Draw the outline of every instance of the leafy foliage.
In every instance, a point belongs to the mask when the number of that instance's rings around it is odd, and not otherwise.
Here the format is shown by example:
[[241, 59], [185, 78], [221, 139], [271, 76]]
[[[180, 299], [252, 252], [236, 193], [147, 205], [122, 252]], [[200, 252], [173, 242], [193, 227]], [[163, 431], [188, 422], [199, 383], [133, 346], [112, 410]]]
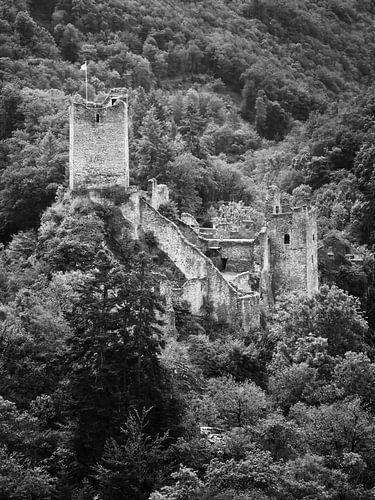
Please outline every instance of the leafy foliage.
[[[236, 499], [371, 499], [375, 488], [374, 428], [375, 276], [374, 104], [373, 69], [375, 9], [371, 1], [209, 0], [203, 2], [147, 0], [139, 2], [0, 0], [1, 97], [0, 102], [0, 238], [4, 245], [0, 249], [0, 497], [8, 498], [104, 499], [128, 497], [153, 500]], [[321, 289], [315, 297], [286, 297], [259, 331], [247, 337], [233, 325], [216, 325], [209, 316], [198, 320], [181, 304], [176, 307], [176, 338], [165, 338], [161, 330], [162, 305], [150, 253], [158, 242], [146, 234], [143, 242], [132, 242], [114, 210], [93, 208], [90, 202], [64, 194], [68, 156], [68, 108], [71, 94], [86, 92], [80, 65], [88, 60], [88, 98], [100, 103], [109, 87], [128, 87], [131, 116], [130, 155], [132, 180], [145, 189], [150, 176], [169, 185], [173, 202], [161, 209], [173, 221], [184, 210], [206, 222], [223, 201], [242, 201], [251, 206], [255, 224], [261, 225], [266, 187], [276, 182], [289, 192], [289, 202], [296, 207], [310, 199], [317, 207], [319, 229]], [[352, 253], [360, 256], [354, 263], [346, 255]]]

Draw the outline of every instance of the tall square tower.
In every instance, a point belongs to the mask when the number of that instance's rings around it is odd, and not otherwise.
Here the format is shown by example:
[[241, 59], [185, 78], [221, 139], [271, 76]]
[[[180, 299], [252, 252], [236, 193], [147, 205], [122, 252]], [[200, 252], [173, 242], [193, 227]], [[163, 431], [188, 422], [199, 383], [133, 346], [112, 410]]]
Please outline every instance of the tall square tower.
[[276, 296], [283, 292], [301, 290], [311, 296], [318, 290], [318, 262], [317, 239], [317, 225], [315, 208], [308, 206], [304, 206], [297, 208], [292, 208], [288, 206], [283, 206], [280, 200], [280, 190], [275, 186], [270, 186], [266, 207], [267, 229], [269, 238], [270, 262], [273, 295]]
[[129, 158], [128, 135], [128, 104], [126, 88], [112, 89], [105, 100], [99, 104], [86, 101], [79, 96], [73, 99], [70, 111], [70, 147], [69, 166], [70, 170], [69, 183], [71, 190], [120, 186], [127, 188], [129, 184]]

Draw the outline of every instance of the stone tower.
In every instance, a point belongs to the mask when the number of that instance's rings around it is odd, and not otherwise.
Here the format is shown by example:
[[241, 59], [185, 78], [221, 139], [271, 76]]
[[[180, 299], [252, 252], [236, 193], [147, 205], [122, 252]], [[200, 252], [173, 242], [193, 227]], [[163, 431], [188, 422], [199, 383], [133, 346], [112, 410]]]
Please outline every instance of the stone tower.
[[271, 272], [272, 290], [275, 297], [283, 291], [303, 291], [311, 295], [318, 290], [317, 226], [315, 209], [307, 206], [292, 208], [282, 205], [280, 198], [280, 190], [275, 186], [270, 187], [267, 202], [267, 231], [269, 239], [270, 265]]
[[70, 177], [69, 182], [71, 191], [90, 188], [104, 188], [118, 185], [127, 188], [129, 184], [129, 159], [128, 136], [128, 106], [126, 89], [120, 88], [111, 90], [106, 99], [100, 104], [85, 101], [79, 95], [73, 99], [70, 112], [70, 150], [69, 165]]

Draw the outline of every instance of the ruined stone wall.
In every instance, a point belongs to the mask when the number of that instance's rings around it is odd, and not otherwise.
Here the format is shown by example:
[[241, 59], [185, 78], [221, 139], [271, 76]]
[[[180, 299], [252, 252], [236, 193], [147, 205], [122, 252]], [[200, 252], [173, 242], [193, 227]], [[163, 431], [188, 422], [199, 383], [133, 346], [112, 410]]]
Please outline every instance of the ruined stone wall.
[[237, 275], [230, 279], [230, 283], [232, 284], [238, 289], [242, 292], [247, 293], [249, 293], [253, 291], [251, 286], [250, 275], [250, 271], [246, 271], [248, 272], [243, 272]]
[[[224, 277], [206, 256], [196, 247], [186, 240], [175, 224], [164, 217], [150, 206], [144, 199], [138, 197], [139, 203], [140, 216], [133, 215], [134, 220], [140, 220], [140, 225], [144, 231], [152, 231], [157, 239], [160, 249], [165, 252], [180, 271], [186, 276], [188, 283], [184, 284], [183, 297], [191, 303], [195, 311], [201, 310], [201, 306], [205, 300], [211, 302], [218, 320], [223, 321], [242, 322], [242, 306], [238, 302], [240, 295], [237, 291]], [[128, 210], [124, 207], [123, 211], [124, 217]], [[253, 321], [258, 321], [256, 314]]]
[[191, 214], [187, 213], [182, 213], [180, 218], [182, 222], [193, 229], [195, 229], [197, 232], [199, 229], [199, 224], [195, 218]]
[[199, 236], [197, 232], [184, 222], [181, 220], [179, 220], [175, 222], [177, 226], [180, 231], [187, 240], [202, 251], [203, 253], [206, 251], [207, 247], [207, 240]]
[[207, 299], [212, 304], [218, 321], [230, 321], [234, 323], [242, 324], [241, 310], [238, 309], [238, 300], [240, 296], [234, 287], [227, 282], [223, 276], [211, 262], [207, 259], [209, 264], [207, 267]]
[[225, 271], [228, 272], [242, 273], [251, 270], [254, 266], [254, 240], [246, 239], [226, 239], [217, 241], [220, 248], [220, 254], [222, 259], [227, 259], [226, 267]]
[[146, 201], [140, 198], [140, 223], [144, 231], [152, 231], [157, 239], [160, 249], [165, 252], [180, 271], [184, 274], [187, 279], [200, 278], [204, 278], [207, 276], [206, 265], [207, 258], [196, 248], [187, 241], [178, 230], [177, 226], [151, 207]]
[[140, 201], [142, 196], [142, 192], [134, 188], [128, 188], [128, 194], [129, 198], [126, 203], [121, 204], [120, 208], [122, 213], [123, 217], [132, 224], [133, 230], [133, 237], [138, 238], [140, 234], [141, 228], [141, 224]]
[[190, 309], [192, 314], [199, 316], [204, 312], [204, 307], [207, 296], [207, 279], [199, 279], [197, 278], [186, 281], [182, 287], [181, 292], [181, 299], [187, 301], [190, 305]]
[[244, 329], [247, 330], [255, 328], [255, 329], [259, 326], [260, 322], [260, 303], [258, 294], [252, 294], [240, 298], [238, 301], [238, 305], [242, 319], [242, 324]]
[[181, 221], [178, 221], [177, 225], [184, 236], [188, 241], [197, 247], [206, 255], [206, 253], [210, 247], [219, 247], [219, 257], [227, 260], [226, 272], [240, 273], [251, 270], [254, 266], [256, 258], [256, 245], [255, 240], [243, 239], [208, 239], [200, 236], [190, 227]]
[[272, 276], [270, 264], [271, 260], [269, 231], [265, 226], [260, 232], [257, 239], [258, 247], [258, 264], [260, 268], [260, 282], [259, 287], [261, 304], [267, 308], [272, 307], [274, 303], [274, 296], [272, 286]]
[[163, 184], [158, 184], [156, 179], [153, 178], [148, 181], [148, 193], [151, 199], [151, 206], [156, 210], [158, 210], [160, 206], [169, 202], [169, 189], [167, 185]]
[[114, 185], [129, 186], [127, 130], [127, 103], [118, 98], [113, 106], [100, 107], [80, 102], [72, 102], [70, 117], [70, 190], [78, 190], [93, 187], [109, 187]]

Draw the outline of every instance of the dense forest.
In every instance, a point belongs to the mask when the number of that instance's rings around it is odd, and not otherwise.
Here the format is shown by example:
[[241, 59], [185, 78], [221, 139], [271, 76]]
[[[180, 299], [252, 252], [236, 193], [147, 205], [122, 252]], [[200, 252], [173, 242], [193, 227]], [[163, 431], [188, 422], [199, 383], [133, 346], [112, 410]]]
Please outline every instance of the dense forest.
[[[145, 500], [363, 500], [375, 498], [375, 89], [372, 85], [375, 75], [375, 4], [370, 0], [0, 0], [0, 241], [0, 499]], [[287, 203], [313, 202], [317, 208], [320, 246], [320, 291], [312, 298], [295, 294], [283, 295], [272, 312], [264, 312], [259, 330], [244, 331], [235, 324], [215, 323], [208, 303], [205, 317], [192, 317], [185, 303], [175, 303], [176, 333], [167, 337], [162, 324], [163, 299], [156, 293], [158, 273], [173, 273], [150, 233], [134, 241], [115, 207], [104, 209], [67, 191], [69, 136], [68, 111], [72, 94], [85, 95], [85, 75], [79, 68], [87, 60], [89, 99], [100, 102], [112, 86], [129, 88], [131, 183], [144, 187], [151, 176], [170, 186], [172, 200], [163, 213], [173, 219], [186, 210], [208, 225], [222, 202], [242, 200], [253, 208], [254, 220], [261, 225], [267, 187], [274, 182], [282, 188]], [[359, 257], [354, 263], [346, 256], [351, 253]]]

